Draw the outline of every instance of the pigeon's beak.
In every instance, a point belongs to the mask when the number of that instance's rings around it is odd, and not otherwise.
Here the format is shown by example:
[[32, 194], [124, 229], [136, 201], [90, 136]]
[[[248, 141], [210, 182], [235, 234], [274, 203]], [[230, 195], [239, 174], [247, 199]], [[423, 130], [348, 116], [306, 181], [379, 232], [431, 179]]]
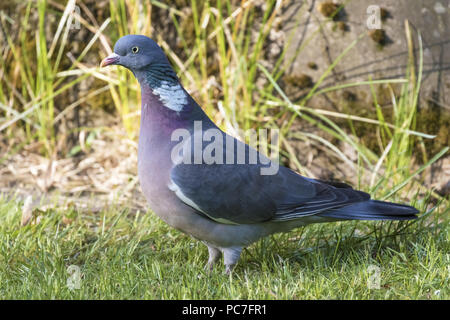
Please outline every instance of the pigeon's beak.
[[120, 58], [119, 54], [113, 53], [101, 61], [100, 67], [105, 67], [109, 65], [112, 65], [117, 64]]

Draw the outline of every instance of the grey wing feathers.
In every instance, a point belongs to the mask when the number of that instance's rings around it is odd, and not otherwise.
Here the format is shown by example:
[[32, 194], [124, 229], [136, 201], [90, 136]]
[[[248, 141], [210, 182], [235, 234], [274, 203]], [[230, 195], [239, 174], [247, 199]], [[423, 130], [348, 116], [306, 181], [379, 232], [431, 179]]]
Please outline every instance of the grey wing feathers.
[[179, 164], [172, 169], [171, 176], [171, 180], [180, 190], [184, 196], [194, 203], [196, 208], [200, 211], [218, 222], [240, 224], [261, 222], [271, 220], [276, 212], [276, 208], [275, 204], [267, 194], [263, 184], [260, 180], [260, 176], [251, 173], [254, 168], [242, 165], [242, 166], [229, 165], [225, 164], [197, 165]]
[[358, 191], [353, 189], [347, 185], [343, 184], [334, 184], [336, 183], [329, 184], [323, 181], [317, 181], [310, 179], [313, 181], [313, 185], [316, 191], [316, 195], [312, 198], [303, 202], [298, 202], [292, 201], [288, 203], [285, 202], [280, 205], [277, 214], [273, 220], [278, 221], [283, 221], [296, 219], [302, 216], [318, 214], [327, 210], [342, 207], [354, 203], [366, 201], [370, 199], [370, 195], [361, 191]]
[[[225, 158], [222, 164], [192, 164], [179, 163], [172, 168], [170, 177], [171, 181], [171, 188], [181, 200], [201, 213], [218, 222], [234, 224], [244, 224], [268, 221], [282, 221], [296, 219], [304, 216], [316, 214], [325, 210], [369, 199], [369, 195], [360, 191], [356, 191], [347, 185], [340, 183], [326, 183], [316, 180], [303, 177], [288, 168], [281, 166], [275, 175], [261, 175], [261, 167], [269, 167], [271, 163], [239, 164], [235, 158], [233, 164], [226, 164]], [[249, 152], [256, 152], [254, 149], [233, 138], [235, 144], [245, 147], [246, 160], [249, 160]], [[225, 133], [222, 141], [226, 141]], [[223, 156], [227, 153], [224, 149]]]
[[179, 164], [172, 169], [171, 176], [172, 183], [178, 187], [181, 195], [180, 199], [217, 222], [239, 224], [256, 223], [266, 221], [283, 221], [297, 219], [303, 216], [312, 215], [334, 208], [370, 199], [368, 194], [348, 188], [339, 188], [313, 180], [306, 179], [290, 170], [284, 167], [280, 167], [279, 174], [271, 176], [263, 176], [259, 174], [258, 167], [254, 165], [197, 165]]

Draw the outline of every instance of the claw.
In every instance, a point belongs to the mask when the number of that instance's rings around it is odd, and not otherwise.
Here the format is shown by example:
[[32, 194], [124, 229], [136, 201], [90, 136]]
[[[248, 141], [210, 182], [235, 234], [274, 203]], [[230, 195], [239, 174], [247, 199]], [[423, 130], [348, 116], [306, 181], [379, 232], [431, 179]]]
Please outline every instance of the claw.
[[228, 275], [230, 275], [232, 272], [236, 264], [229, 264], [225, 266], [225, 273]]
[[219, 260], [221, 256], [221, 252], [219, 249], [212, 247], [211, 247], [208, 245], [209, 258], [207, 263], [205, 266], [205, 270], [212, 273], [214, 265]]
[[224, 253], [225, 273], [228, 275], [230, 275], [238, 261], [239, 260], [242, 249], [242, 247], [229, 247], [231, 248], [226, 248], [222, 249], [223, 255]]
[[204, 269], [207, 273], [211, 273], [213, 271], [214, 265], [216, 263], [208, 261], [204, 268]]

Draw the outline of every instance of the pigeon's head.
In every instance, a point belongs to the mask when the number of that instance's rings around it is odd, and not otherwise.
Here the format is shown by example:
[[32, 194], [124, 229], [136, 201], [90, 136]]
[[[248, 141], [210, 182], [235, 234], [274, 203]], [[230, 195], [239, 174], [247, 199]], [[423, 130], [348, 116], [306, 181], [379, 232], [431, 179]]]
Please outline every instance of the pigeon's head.
[[114, 47], [114, 53], [105, 58], [101, 63], [101, 68], [110, 65], [120, 65], [125, 67], [134, 72], [149, 68], [153, 65], [167, 64], [168, 61], [163, 51], [154, 40], [142, 35], [127, 35], [120, 38], [116, 43]]

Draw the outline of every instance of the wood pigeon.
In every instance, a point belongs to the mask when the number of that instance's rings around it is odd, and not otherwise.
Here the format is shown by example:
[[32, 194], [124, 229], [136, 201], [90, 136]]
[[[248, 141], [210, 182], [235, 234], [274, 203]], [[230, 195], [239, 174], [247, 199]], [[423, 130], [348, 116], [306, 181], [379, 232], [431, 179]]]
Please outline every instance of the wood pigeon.
[[141, 89], [141, 114], [138, 150], [138, 172], [141, 188], [153, 211], [169, 225], [203, 242], [208, 247], [209, 257], [207, 267], [211, 268], [223, 253], [226, 273], [230, 273], [240, 257], [242, 249], [261, 238], [274, 233], [284, 232], [312, 223], [346, 220], [406, 220], [416, 218], [417, 211], [414, 207], [369, 199], [371, 195], [352, 189], [349, 185], [306, 178], [283, 166], [274, 164], [270, 159], [246, 144], [219, 129], [183, 87], [163, 51], [154, 40], [142, 35], [126, 35], [118, 40], [114, 48], [114, 52], [101, 62], [101, 66], [119, 65], [129, 69], [139, 81]]

